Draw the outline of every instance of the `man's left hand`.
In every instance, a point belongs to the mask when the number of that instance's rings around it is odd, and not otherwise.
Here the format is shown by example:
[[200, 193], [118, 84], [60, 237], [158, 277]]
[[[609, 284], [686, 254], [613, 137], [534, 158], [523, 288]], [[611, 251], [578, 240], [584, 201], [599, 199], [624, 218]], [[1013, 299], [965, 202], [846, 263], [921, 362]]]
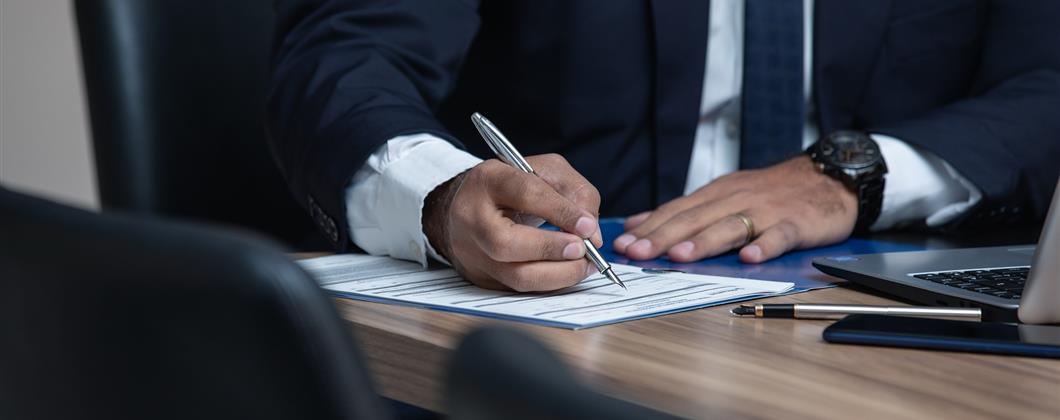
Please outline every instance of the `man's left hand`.
[[714, 256], [740, 247], [740, 260], [750, 263], [758, 263], [777, 257], [790, 250], [820, 246], [842, 241], [852, 233], [857, 217], [857, 196], [839, 182], [817, 171], [808, 156], [800, 156], [767, 168], [736, 172], [722, 177], [686, 196], [675, 199], [650, 212], [642, 213], [628, 218], [625, 224], [626, 233], [614, 240], [614, 249], [632, 259], [641, 260], [655, 258], [665, 253], [672, 261], [688, 262]]

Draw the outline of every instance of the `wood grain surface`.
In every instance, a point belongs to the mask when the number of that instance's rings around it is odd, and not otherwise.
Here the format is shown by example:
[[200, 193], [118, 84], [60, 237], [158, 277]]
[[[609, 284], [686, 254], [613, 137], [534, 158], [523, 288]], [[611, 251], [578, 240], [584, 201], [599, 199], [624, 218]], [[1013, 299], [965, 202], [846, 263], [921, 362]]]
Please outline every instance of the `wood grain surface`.
[[[1060, 419], [1060, 360], [834, 344], [824, 342], [820, 333], [831, 321], [737, 318], [729, 315], [727, 305], [576, 331], [422, 309], [334, 298], [334, 304], [364, 348], [376, 385], [384, 396], [444, 413], [443, 386], [447, 360], [463, 335], [481, 325], [502, 325], [530, 332], [556, 351], [586, 383], [604, 393], [684, 417], [703, 418], [861, 418]], [[896, 304], [890, 300], [841, 287], [761, 300], [765, 302]]]

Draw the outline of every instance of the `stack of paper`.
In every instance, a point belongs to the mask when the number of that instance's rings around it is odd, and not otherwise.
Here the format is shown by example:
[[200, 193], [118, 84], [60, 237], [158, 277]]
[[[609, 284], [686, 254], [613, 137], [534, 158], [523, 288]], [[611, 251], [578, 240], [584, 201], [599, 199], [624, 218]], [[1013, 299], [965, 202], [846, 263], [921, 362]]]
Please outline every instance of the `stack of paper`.
[[463, 279], [452, 269], [425, 270], [416, 263], [375, 256], [344, 254], [299, 261], [301, 265], [316, 277], [323, 288], [340, 296], [363, 300], [419, 306], [448, 311], [529, 322], [537, 324], [576, 329], [660, 315], [785, 292], [793, 287], [792, 283], [675, 273], [646, 273], [637, 267], [615, 264], [613, 268], [630, 290], [624, 290], [601, 275], [594, 275], [572, 287], [548, 293], [520, 293], [482, 289]]

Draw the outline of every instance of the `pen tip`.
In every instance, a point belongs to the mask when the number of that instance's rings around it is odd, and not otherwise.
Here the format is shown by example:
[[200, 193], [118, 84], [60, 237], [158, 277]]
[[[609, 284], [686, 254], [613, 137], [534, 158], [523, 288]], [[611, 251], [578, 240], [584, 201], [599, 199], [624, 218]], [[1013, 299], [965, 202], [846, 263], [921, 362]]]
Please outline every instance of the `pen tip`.
[[628, 291], [627, 287], [621, 279], [615, 274], [611, 268], [605, 269], [603, 273], [611, 282], [619, 286]]
[[745, 305], [742, 305], [735, 307], [730, 310], [731, 314], [736, 316], [753, 315], [755, 314], [755, 310], [753, 306]]

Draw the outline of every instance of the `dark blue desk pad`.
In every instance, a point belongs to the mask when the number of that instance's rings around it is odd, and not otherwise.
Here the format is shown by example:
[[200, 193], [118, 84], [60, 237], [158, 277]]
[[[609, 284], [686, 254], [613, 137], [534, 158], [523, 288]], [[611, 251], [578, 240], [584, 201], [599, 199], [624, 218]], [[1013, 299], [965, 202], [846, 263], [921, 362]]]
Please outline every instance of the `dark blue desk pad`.
[[697, 274], [791, 282], [795, 283], [794, 293], [834, 286], [839, 280], [821, 273], [811, 265], [812, 259], [824, 256], [838, 256], [858, 254], [924, 250], [922, 246], [877, 240], [853, 238], [831, 246], [791, 252], [773, 260], [759, 264], [747, 264], [740, 262], [736, 252], [731, 252], [694, 263], [675, 263], [663, 257], [648, 261], [631, 260], [613, 251], [612, 241], [623, 232], [622, 219], [601, 219], [601, 228], [605, 244], [600, 253], [610, 262], [631, 265], [647, 268], [674, 269]]

